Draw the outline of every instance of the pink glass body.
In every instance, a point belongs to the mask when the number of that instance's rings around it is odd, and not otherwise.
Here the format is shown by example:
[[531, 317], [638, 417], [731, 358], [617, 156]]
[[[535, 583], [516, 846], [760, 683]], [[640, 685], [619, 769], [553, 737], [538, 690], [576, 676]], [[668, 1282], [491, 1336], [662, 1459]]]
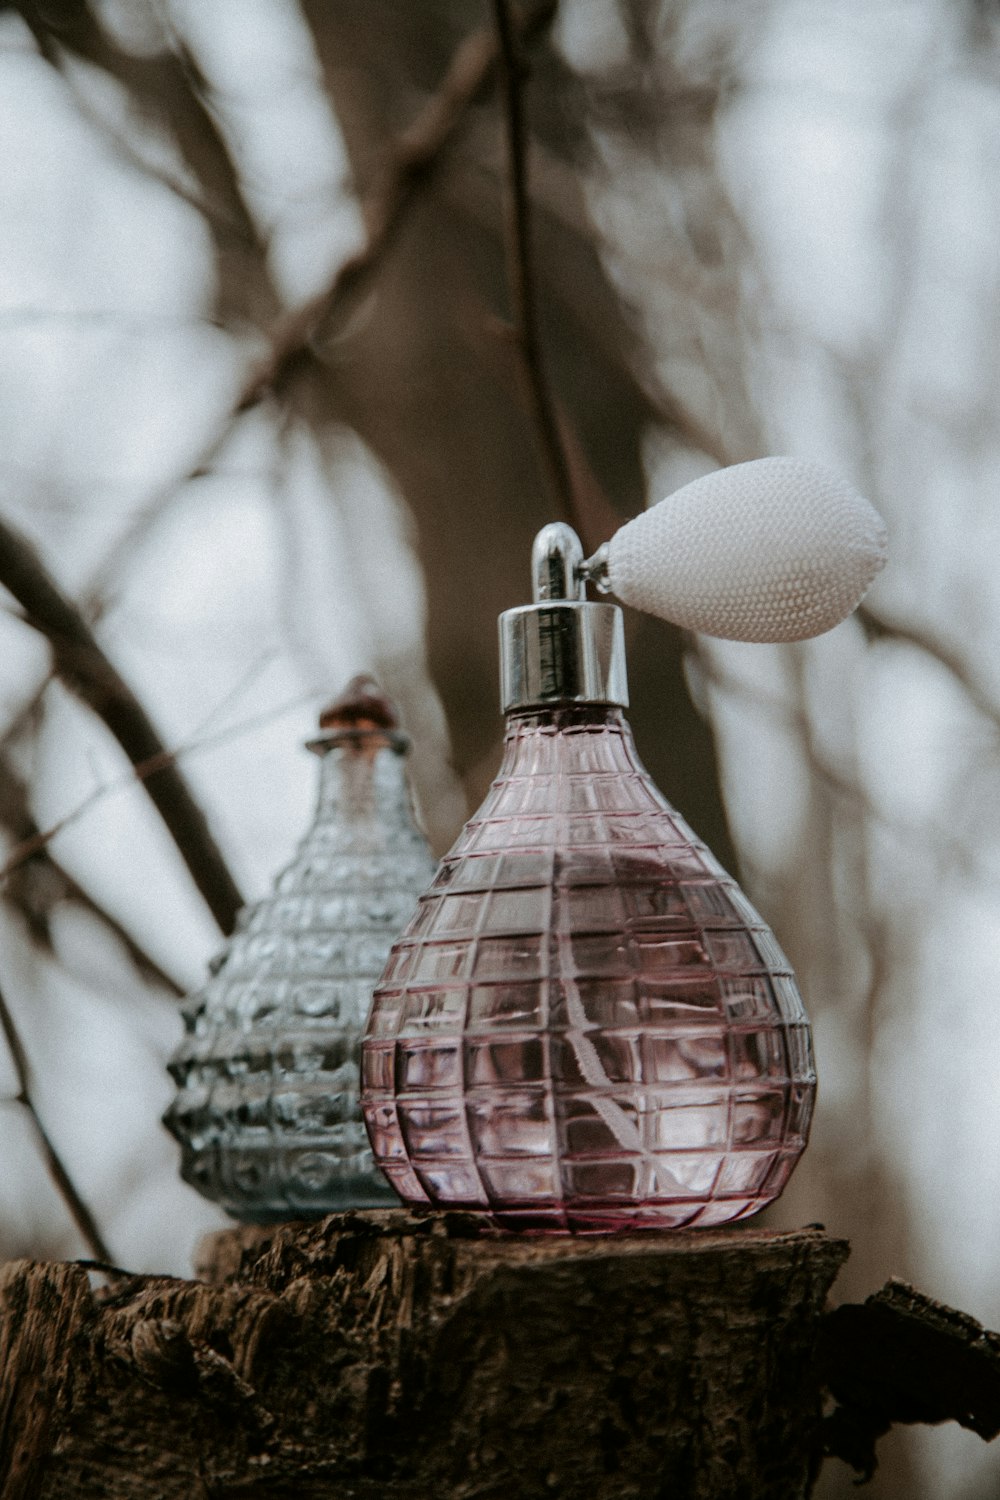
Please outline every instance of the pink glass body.
[[376, 1162], [405, 1201], [478, 1212], [502, 1227], [555, 1232], [716, 1225], [755, 1213], [780, 1193], [806, 1143], [816, 1086], [809, 1027], [791, 970], [772, 933], [737, 886], [661, 795], [637, 757], [629, 726], [618, 708], [592, 706], [511, 714], [502, 767], [482, 807], [464, 828], [392, 952], [375, 994], [363, 1048], [362, 1107]]

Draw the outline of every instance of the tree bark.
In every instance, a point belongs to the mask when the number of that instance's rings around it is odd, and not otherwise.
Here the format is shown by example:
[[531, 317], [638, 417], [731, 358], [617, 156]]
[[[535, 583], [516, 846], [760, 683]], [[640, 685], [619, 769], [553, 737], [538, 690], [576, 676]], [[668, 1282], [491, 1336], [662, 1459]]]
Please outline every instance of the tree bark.
[[225, 1231], [203, 1249], [200, 1282], [125, 1276], [92, 1293], [84, 1266], [14, 1263], [0, 1273], [0, 1491], [7, 1500], [277, 1500], [373, 1496], [593, 1500], [669, 1496], [676, 1500], [795, 1500], [808, 1494], [819, 1451], [819, 1390], [812, 1363], [827, 1292], [848, 1248], [815, 1228], [789, 1233], [742, 1230], [577, 1239], [488, 1237], [464, 1216], [415, 1216], [393, 1210], [335, 1216], [318, 1224]]

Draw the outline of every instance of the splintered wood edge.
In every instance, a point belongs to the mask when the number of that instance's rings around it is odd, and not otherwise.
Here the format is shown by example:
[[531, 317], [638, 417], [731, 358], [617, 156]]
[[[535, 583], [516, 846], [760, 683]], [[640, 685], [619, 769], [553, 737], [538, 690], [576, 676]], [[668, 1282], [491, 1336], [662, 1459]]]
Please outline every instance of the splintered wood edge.
[[[203, 1244], [216, 1283], [24, 1262], [0, 1277], [0, 1343], [13, 1357], [0, 1366], [0, 1492], [5, 1500], [91, 1500], [96, 1473], [109, 1500], [187, 1500], [197, 1487], [254, 1500], [305, 1495], [322, 1472], [339, 1493], [403, 1496], [446, 1495], [452, 1500], [516, 1493], [530, 1500], [552, 1493], [548, 1474], [569, 1476], [560, 1494], [618, 1500], [622, 1475], [609, 1469], [609, 1443], [628, 1443], [647, 1494], [668, 1453], [686, 1475], [683, 1493], [696, 1497], [802, 1500], [819, 1416], [819, 1388], [811, 1378], [813, 1347], [827, 1292], [849, 1247], [815, 1227], [794, 1231], [736, 1229], [577, 1237], [522, 1237], [484, 1233], [470, 1216], [389, 1211], [341, 1214], [319, 1222], [227, 1230]], [[553, 1388], [568, 1392], [553, 1427]], [[720, 1489], [719, 1461], [737, 1477]], [[714, 1457], [723, 1430], [730, 1445], [723, 1460]], [[688, 1475], [694, 1433], [700, 1459]], [[234, 1272], [226, 1282], [219, 1275], [226, 1258]]]
[[384, 1239], [461, 1242], [462, 1251], [485, 1265], [514, 1266], [638, 1256], [666, 1258], [704, 1254], [753, 1253], [763, 1261], [804, 1252], [819, 1253], [834, 1260], [837, 1270], [849, 1255], [849, 1242], [828, 1235], [821, 1225], [810, 1225], [793, 1231], [731, 1226], [701, 1230], [649, 1230], [633, 1233], [578, 1235], [521, 1235], [490, 1230], [473, 1216], [461, 1213], [414, 1214], [402, 1209], [350, 1210], [321, 1219], [266, 1225], [243, 1224], [210, 1233], [197, 1244], [193, 1259], [194, 1277], [215, 1286], [242, 1280], [267, 1256], [301, 1255], [305, 1261], [319, 1260], [342, 1239], [353, 1238], [370, 1241]]
[[[0, 1266], [0, 1492], [6, 1500], [34, 1500], [36, 1469], [51, 1445], [53, 1420], [69, 1376], [73, 1350], [73, 1335], [91, 1306], [91, 1293], [86, 1270], [75, 1263], [41, 1263], [18, 1259]], [[4, 1372], [16, 1372], [17, 1379], [4, 1378]]]

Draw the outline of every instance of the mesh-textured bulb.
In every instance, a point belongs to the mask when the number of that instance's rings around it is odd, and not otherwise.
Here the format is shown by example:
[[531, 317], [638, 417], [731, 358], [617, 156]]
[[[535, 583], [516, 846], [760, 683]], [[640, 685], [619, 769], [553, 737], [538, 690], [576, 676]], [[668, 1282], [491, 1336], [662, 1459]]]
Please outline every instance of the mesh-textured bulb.
[[813, 461], [773, 456], [720, 469], [695, 480], [625, 524], [601, 550], [602, 583], [626, 603], [684, 627], [718, 637], [743, 641], [796, 641], [821, 634], [837, 625], [856, 607], [886, 561], [886, 529], [879, 514], [851, 485]]
[[[376, 1160], [404, 1200], [480, 1212], [501, 1226], [560, 1232], [720, 1224], [754, 1213], [779, 1194], [806, 1142], [815, 1088], [809, 1028], [790, 967], [765, 922], [651, 781], [639, 760], [621, 706], [626, 696], [620, 642], [609, 647], [608, 605], [548, 596], [501, 621], [508, 720], [504, 761], [483, 806], [467, 824], [393, 950], [375, 995], [363, 1050], [363, 1108]], [[579, 594], [571, 580], [580, 555], [568, 556], [564, 592]], [[580, 662], [589, 662], [587, 693], [580, 692]]]
[[182, 1176], [241, 1220], [258, 1222], [319, 1215], [349, 1207], [388, 1205], [398, 1200], [373, 1163], [359, 1108], [359, 1048], [374, 984], [395, 938], [434, 871], [435, 860], [412, 818], [403, 764], [407, 741], [395, 729], [395, 714], [370, 679], [361, 678], [320, 718], [321, 735], [308, 746], [323, 758], [315, 821], [269, 897], [247, 908], [206, 984], [185, 1009], [188, 1034], [169, 1066], [179, 1091], [164, 1120], [182, 1146]]

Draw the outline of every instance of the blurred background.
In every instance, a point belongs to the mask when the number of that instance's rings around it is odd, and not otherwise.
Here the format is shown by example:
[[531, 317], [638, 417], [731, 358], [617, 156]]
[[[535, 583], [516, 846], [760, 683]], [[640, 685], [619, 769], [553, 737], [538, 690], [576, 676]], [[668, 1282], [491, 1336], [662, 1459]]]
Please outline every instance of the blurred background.
[[[317, 766], [302, 749], [321, 707], [355, 671], [372, 670], [403, 707], [423, 823], [442, 853], [486, 789], [499, 761], [494, 617], [527, 597], [530, 538], [561, 510], [539, 457], [504, 285], [505, 152], [490, 5], [449, 0], [9, 0], [0, 6], [0, 923], [0, 1257], [93, 1255], [55, 1182], [47, 1138], [116, 1263], [185, 1273], [194, 1241], [222, 1217], [178, 1180], [176, 1147], [158, 1123], [172, 1090], [163, 1065], [182, 1033], [178, 1004], [222, 942], [203, 861], [214, 846], [244, 899], [263, 894], [311, 820]], [[890, 525], [891, 562], [859, 614], [820, 640], [782, 648], [722, 644], [631, 619], [630, 680], [638, 748], [663, 790], [742, 881], [794, 960], [814, 1023], [821, 1087], [812, 1144], [770, 1223], [822, 1222], [854, 1243], [837, 1295], [861, 1298], [894, 1274], [1000, 1328], [1000, 597], [994, 551], [1000, 538], [1000, 223], [1000, 7], [992, 0], [558, 0], [516, 12], [525, 57], [533, 229], [543, 347], [587, 550], [644, 505], [717, 465], [784, 451], [824, 462], [872, 498]], [[955, 1427], [886, 1438], [872, 1500], [987, 1500], [1000, 1494], [1000, 1455]], [[106, 721], [126, 683], [206, 818], [209, 832], [187, 864]], [[830, 1462], [818, 1493], [826, 1500], [854, 1493], [847, 1468]]]

